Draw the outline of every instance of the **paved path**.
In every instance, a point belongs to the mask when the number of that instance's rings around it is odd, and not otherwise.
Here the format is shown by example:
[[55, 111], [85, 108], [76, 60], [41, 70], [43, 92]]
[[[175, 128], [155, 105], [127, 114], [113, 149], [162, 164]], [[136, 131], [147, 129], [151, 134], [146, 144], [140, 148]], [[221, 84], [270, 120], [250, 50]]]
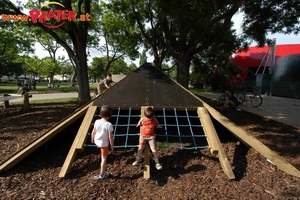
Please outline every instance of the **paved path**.
[[[76, 92], [71, 92], [67, 93], [54, 93], [38, 94], [32, 94], [33, 97], [29, 99], [32, 100], [42, 100], [51, 99], [68, 98], [76, 98], [78, 97], [78, 93]], [[22, 102], [23, 100], [22, 96], [21, 95], [19, 96], [13, 96], [14, 99], [13, 99], [8, 102]], [[0, 99], [1, 100], [1, 96]], [[10, 98], [12, 98], [11, 96]], [[1, 102], [0, 103], [1, 105]]]
[[[261, 106], [257, 108], [254, 108], [251, 104], [251, 102], [247, 102], [240, 105], [239, 106], [241, 109], [261, 116], [280, 122], [297, 128], [300, 129], [300, 99], [296, 99], [279, 97], [265, 95], [261, 95], [263, 98], [263, 102]], [[198, 95], [215, 100], [219, 99], [218, 98], [221, 94], [217, 93], [199, 93]]]

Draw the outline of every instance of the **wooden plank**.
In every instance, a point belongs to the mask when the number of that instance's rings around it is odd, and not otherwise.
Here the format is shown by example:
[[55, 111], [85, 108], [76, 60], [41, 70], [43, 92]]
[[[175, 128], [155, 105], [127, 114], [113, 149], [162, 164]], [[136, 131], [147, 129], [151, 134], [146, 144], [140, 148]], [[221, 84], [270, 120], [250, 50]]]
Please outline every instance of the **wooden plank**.
[[[143, 152], [144, 158], [144, 171], [143, 176], [145, 179], [149, 179], [150, 177], [150, 148], [148, 144], [146, 144], [146, 145]], [[146, 106], [142, 106], [141, 109], [141, 118], [144, 117], [145, 117], [144, 112], [144, 111], [147, 107]], [[140, 129], [140, 133], [141, 135], [142, 128], [141, 126]]]
[[213, 125], [210, 117], [207, 111], [204, 107], [198, 107], [197, 112], [202, 125], [203, 125], [203, 129], [206, 136], [207, 141], [210, 147], [210, 150], [212, 154], [218, 154], [219, 148], [219, 138], [217, 138], [215, 137], [216, 133], [216, 131]]
[[146, 144], [144, 150], [144, 177], [143, 175], [144, 179], [149, 179], [150, 177], [150, 149], [149, 144]]
[[204, 106], [209, 112], [212, 116], [236, 136], [253, 148], [258, 152], [275, 164], [276, 166], [284, 172], [297, 177], [300, 178], [300, 171], [298, 170], [284, 159], [284, 158], [280, 156], [256, 139], [246, 132], [241, 128], [232, 122], [230, 120], [207, 104], [203, 102]]
[[92, 122], [94, 118], [96, 110], [97, 110], [97, 106], [90, 106], [86, 113], [86, 114], [78, 131], [79, 132], [81, 133], [77, 143], [76, 148], [79, 149], [83, 150], [85, 144], [88, 136], [88, 133], [91, 127]]
[[197, 112], [203, 125], [204, 133], [206, 134], [206, 138], [209, 139], [211, 145], [211, 153], [215, 153], [216, 152], [222, 168], [224, 172], [228, 177], [230, 179], [235, 179], [235, 176], [232, 169], [225, 152], [220, 141], [216, 131], [211, 120], [209, 115], [207, 111], [204, 107], [199, 107], [197, 110]]
[[23, 96], [24, 110], [26, 111], [30, 109], [29, 98], [28, 92], [27, 94], [26, 92]]
[[77, 111], [68, 117], [49, 131], [39, 138], [38, 138], [33, 142], [25, 148], [16, 153], [16, 154], [4, 162], [0, 167], [0, 171], [7, 170], [9, 169], [18, 163], [26, 157], [45, 143], [62, 131], [67, 127], [72, 124], [78, 119], [83, 116], [88, 108], [92, 103], [91, 101], [88, 105], [82, 107]]
[[[4, 109], [9, 108], [9, 100], [5, 100], [7, 101], [4, 101]], [[10, 96], [7, 94], [3, 94], [3, 98], [4, 97]]]
[[59, 174], [59, 177], [65, 177], [65, 175], [69, 172], [76, 157], [77, 150], [82, 148], [77, 148], [77, 144], [78, 145], [81, 138], [85, 136], [82, 136], [87, 134], [84, 131], [87, 120], [91, 119], [90, 118], [88, 114], [87, 116], [88, 111], [89, 113], [96, 108], [95, 107], [97, 108], [97, 106], [95, 106], [90, 105], [87, 112], [86, 113], [81, 125], [73, 142], [68, 154], [66, 158]]

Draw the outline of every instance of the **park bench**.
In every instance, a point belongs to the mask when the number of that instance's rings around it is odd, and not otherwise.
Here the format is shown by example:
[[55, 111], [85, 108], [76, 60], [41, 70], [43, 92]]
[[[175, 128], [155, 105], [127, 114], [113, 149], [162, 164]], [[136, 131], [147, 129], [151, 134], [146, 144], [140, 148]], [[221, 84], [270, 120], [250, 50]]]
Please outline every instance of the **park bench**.
[[28, 94], [23, 95], [17, 94], [10, 94], [4, 93], [4, 95], [3, 93], [1, 97], [0, 95], [0, 102], [3, 102], [3, 107], [4, 109], [9, 108], [9, 101], [14, 99], [23, 98], [24, 106], [25, 110], [28, 109], [29, 109], [29, 99]]

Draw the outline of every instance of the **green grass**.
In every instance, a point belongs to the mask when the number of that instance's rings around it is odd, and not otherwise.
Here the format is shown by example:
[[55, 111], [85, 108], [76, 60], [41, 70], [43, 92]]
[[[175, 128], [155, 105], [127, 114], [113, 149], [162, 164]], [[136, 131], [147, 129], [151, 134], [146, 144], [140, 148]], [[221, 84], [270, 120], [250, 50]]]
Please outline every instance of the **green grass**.
[[[47, 104], [52, 103], [50, 104], [55, 103], [65, 104], [70, 103], [78, 103], [77, 98], [61, 98], [59, 99], [54, 99], [38, 100], [30, 100], [30, 104]], [[23, 104], [23, 102], [20, 103]]]
[[209, 92], [216, 93], [216, 91], [214, 91], [209, 88], [203, 89], [193, 88], [189, 88], [189, 91], [193, 93], [198, 93]]
[[[68, 83], [63, 83], [59, 85], [61, 87], [47, 88], [47, 83], [37, 83], [36, 89], [31, 89], [30, 92], [31, 94], [48, 93], [61, 93], [72, 92], [76, 92], [77, 87], [70, 87]], [[0, 83], [0, 94], [3, 93], [16, 93], [18, 92], [18, 88], [16, 83]], [[94, 84], [90, 84], [90, 90], [92, 91], [97, 88], [97, 84], [95, 82]]]
[[[58, 99], [54, 99], [38, 100], [31, 100], [30, 98], [29, 103], [32, 104], [57, 104], [55, 103], [60, 104], [76, 103], [76, 104], [78, 103], [77, 98], [60, 98]], [[23, 101], [19, 102], [11, 102], [8, 104], [13, 105], [23, 105]], [[3, 102], [0, 102], [0, 106], [2, 106]]]

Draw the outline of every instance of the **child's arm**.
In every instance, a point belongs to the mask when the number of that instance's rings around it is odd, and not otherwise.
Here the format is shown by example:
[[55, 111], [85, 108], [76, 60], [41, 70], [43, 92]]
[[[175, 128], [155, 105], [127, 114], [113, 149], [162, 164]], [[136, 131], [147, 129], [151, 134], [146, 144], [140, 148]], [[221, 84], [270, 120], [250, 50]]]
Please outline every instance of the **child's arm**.
[[159, 123], [157, 119], [155, 117], [156, 123], [156, 127], [158, 128], [162, 128]]
[[114, 149], [114, 142], [113, 135], [113, 131], [111, 131], [110, 130], [109, 135], [110, 149], [112, 153]]
[[91, 136], [91, 143], [94, 143], [94, 139], [96, 131], [96, 128], [94, 126]]
[[142, 126], [143, 118], [141, 118], [137, 124], [136, 127]]

